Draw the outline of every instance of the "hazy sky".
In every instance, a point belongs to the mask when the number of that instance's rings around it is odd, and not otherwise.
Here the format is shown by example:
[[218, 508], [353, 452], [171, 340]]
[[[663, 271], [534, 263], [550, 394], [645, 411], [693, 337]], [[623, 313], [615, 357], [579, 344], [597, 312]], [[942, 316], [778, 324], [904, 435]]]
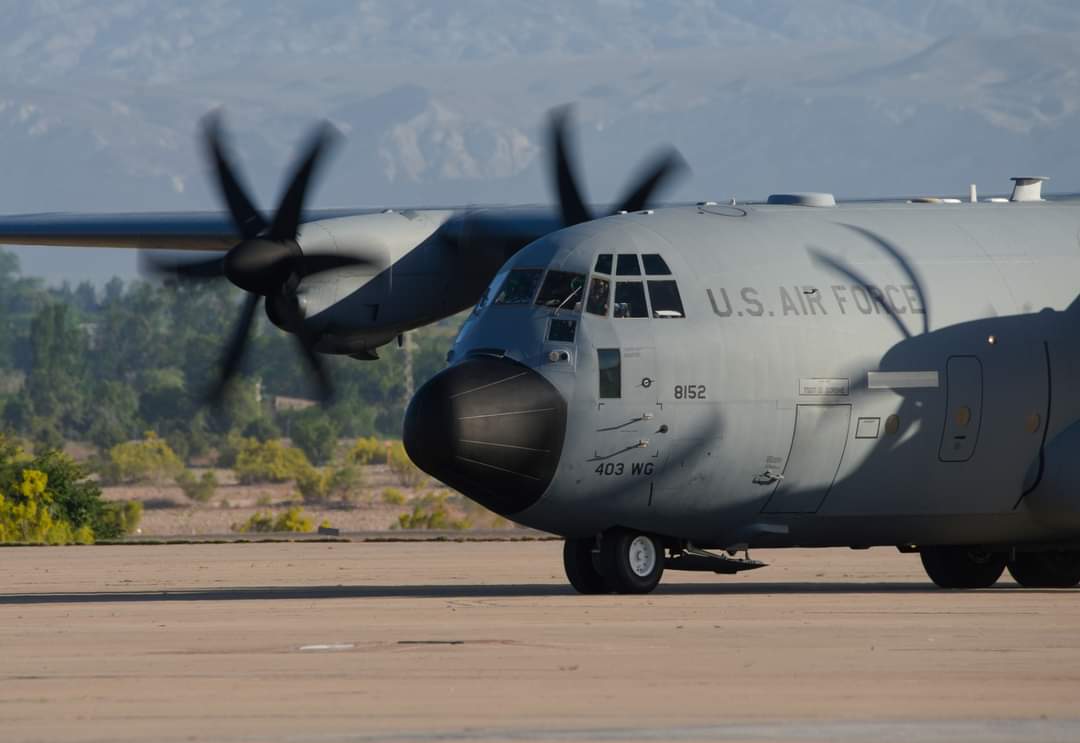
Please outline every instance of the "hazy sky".
[[[264, 204], [272, 203], [296, 141], [313, 121], [329, 117], [347, 136], [316, 196], [317, 205], [353, 206], [533, 202], [549, 199], [541, 161], [543, 113], [562, 102], [577, 102], [584, 171], [592, 199], [612, 199], [637, 161], [659, 143], [674, 143], [693, 166], [693, 176], [669, 196], [674, 199], [761, 198], [774, 191], [823, 190], [845, 197], [960, 194], [974, 181], [984, 193], [1007, 191], [1009, 175], [1051, 175], [1050, 191], [1080, 191], [1079, 121], [1080, 3], [950, 0], [861, 2], [838, 0], [704, 2], [671, 0], [380, 2], [261, 0], [198, 2], [179, 7], [148, 0], [5, 0], [0, 9], [0, 212], [217, 209], [195, 138], [199, 117], [223, 105], [250, 182]], [[58, 278], [101, 280], [116, 272], [132, 275], [133, 257], [121, 251], [20, 250], [26, 271]]]

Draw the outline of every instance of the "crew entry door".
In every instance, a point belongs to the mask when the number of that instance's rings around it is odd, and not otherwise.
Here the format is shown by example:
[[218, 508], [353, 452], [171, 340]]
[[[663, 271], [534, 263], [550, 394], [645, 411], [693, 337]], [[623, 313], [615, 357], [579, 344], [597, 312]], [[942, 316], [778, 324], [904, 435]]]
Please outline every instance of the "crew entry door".
[[795, 427], [791, 448], [783, 472], [783, 477], [763, 510], [767, 513], [813, 513], [818, 510], [833, 485], [845, 448], [850, 425], [851, 405], [797, 405]]
[[946, 378], [947, 391], [946, 408], [947, 412], [939, 455], [942, 462], [965, 462], [973, 456], [978, 441], [982, 412], [983, 385], [981, 364], [978, 358], [973, 356], [955, 356], [948, 359]]

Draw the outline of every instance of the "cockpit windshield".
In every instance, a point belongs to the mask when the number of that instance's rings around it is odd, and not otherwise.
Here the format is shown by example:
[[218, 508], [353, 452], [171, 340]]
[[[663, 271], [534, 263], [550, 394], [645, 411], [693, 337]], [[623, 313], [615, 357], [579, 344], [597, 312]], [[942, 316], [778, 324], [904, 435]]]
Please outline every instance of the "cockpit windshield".
[[[585, 301], [585, 312], [601, 316], [608, 316], [609, 310], [614, 318], [651, 318], [658, 319], [682, 318], [686, 316], [677, 284], [672, 271], [664, 258], [658, 254], [645, 254], [621, 253], [616, 255], [604, 253], [598, 254]], [[608, 278], [613, 268], [617, 280], [613, 282]], [[647, 277], [643, 282], [639, 277], [643, 275]]]
[[585, 274], [552, 270], [548, 272], [536, 300], [537, 305], [572, 311], [579, 311], [585, 282]]
[[517, 269], [510, 271], [495, 297], [494, 304], [500, 305], [527, 304], [531, 302], [543, 273], [543, 269]]

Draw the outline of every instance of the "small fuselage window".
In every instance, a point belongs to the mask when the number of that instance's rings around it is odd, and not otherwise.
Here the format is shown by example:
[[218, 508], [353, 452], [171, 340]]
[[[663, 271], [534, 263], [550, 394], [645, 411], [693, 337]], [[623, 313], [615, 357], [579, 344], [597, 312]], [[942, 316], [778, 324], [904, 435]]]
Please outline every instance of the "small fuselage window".
[[626, 282], [619, 281], [616, 285], [614, 304], [614, 317], [619, 318], [645, 318], [649, 317], [644, 288], [640, 281]]
[[548, 272], [536, 300], [537, 305], [558, 309], [564, 309], [570, 311], [579, 311], [586, 277], [583, 274], [553, 270]]
[[531, 303], [543, 272], [543, 269], [515, 269], [510, 272], [497, 293], [494, 303], [500, 305], [527, 304]]
[[681, 318], [685, 317], [683, 306], [677, 285], [674, 280], [647, 280], [649, 295], [654, 318]]
[[607, 274], [611, 274], [613, 257], [612, 254], [598, 254], [594, 270], [596, 273]]
[[550, 322], [548, 336], [548, 341], [559, 342], [573, 343], [576, 332], [576, 321], [566, 319], [552, 318]]
[[607, 316], [610, 306], [610, 280], [603, 278], [593, 277], [591, 281], [586, 307], [586, 311], [596, 315]]
[[619, 349], [597, 349], [599, 378], [599, 397], [604, 399], [621, 398], [621, 362]]

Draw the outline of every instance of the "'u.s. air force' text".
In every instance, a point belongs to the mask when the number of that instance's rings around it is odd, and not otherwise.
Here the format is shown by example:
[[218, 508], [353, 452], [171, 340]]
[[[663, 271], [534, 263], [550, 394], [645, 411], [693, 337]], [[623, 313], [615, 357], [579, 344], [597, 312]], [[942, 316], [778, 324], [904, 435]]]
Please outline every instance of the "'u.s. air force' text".
[[913, 285], [864, 286], [860, 285], [833, 285], [823, 288], [808, 286], [780, 286], [764, 291], [750, 286], [730, 290], [723, 288], [706, 290], [714, 313], [720, 317], [802, 316], [863, 314], [867, 315], [891, 311], [896, 314], [924, 314], [925, 310]]

